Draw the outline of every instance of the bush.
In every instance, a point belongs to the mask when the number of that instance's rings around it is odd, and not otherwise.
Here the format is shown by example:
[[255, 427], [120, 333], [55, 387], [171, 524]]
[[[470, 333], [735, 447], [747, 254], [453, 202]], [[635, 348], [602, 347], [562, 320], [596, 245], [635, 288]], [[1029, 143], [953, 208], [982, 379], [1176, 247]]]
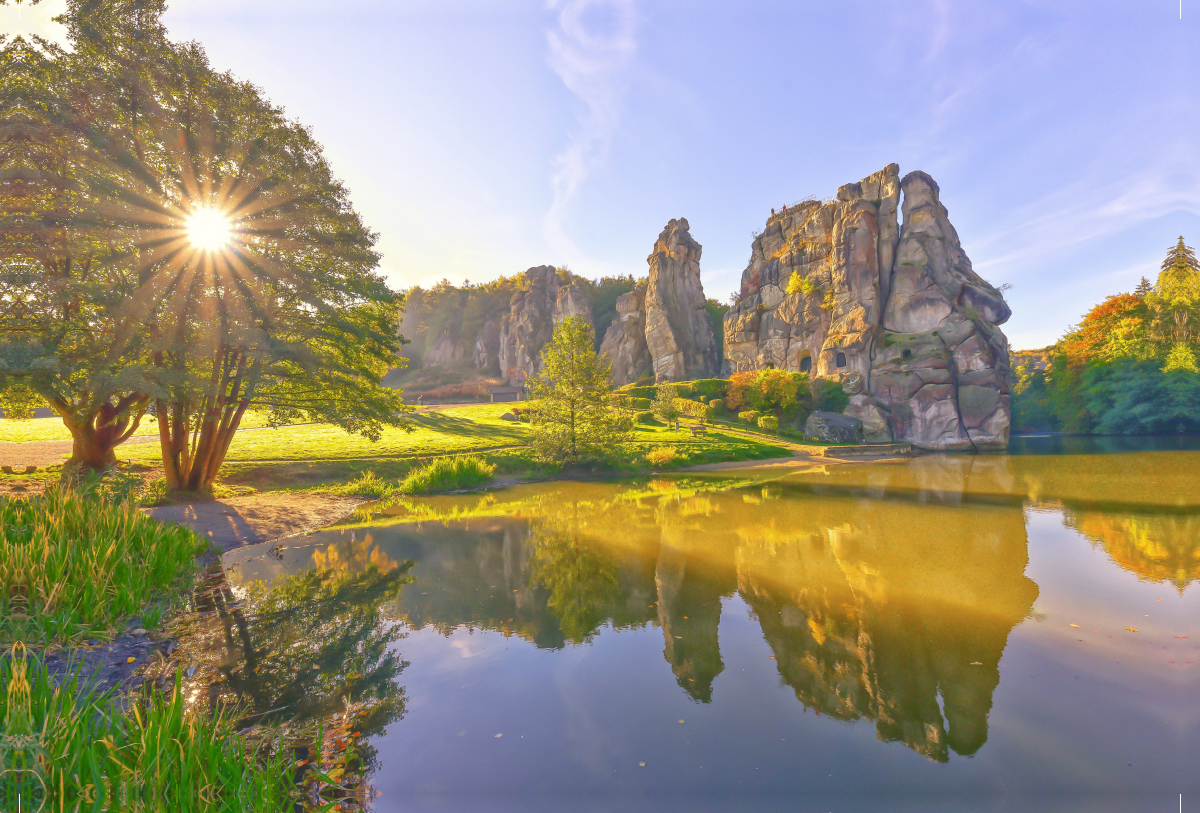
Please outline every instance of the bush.
[[160, 523], [142, 514], [131, 502], [113, 504], [66, 489], [51, 489], [38, 496], [19, 500], [0, 499], [0, 619], [0, 640], [8, 638], [39, 644], [66, 644], [89, 638], [108, 640], [129, 616], [139, 613], [164, 596], [170, 600], [183, 593], [195, 571], [195, 557], [208, 547], [206, 542], [185, 527]]
[[682, 397], [686, 397], [701, 400], [706, 402], [714, 398], [723, 398], [728, 384], [727, 379], [699, 379], [678, 384], [678, 394]]
[[424, 466], [419, 467], [410, 472], [398, 488], [401, 493], [411, 495], [455, 490], [473, 487], [491, 481], [495, 471], [495, 466], [486, 462], [483, 458], [477, 455], [456, 455], [436, 459]]
[[645, 455], [645, 460], [654, 467], [664, 467], [669, 465], [675, 461], [678, 455], [678, 450], [672, 446], [664, 446], [653, 450]]
[[779, 428], [779, 419], [773, 416], [762, 416], [757, 419], [757, 426], [761, 429], [777, 431]]
[[702, 420], [708, 419], [712, 417], [712, 411], [710, 407], [703, 403], [684, 399], [677, 399], [676, 404], [679, 413], [684, 415]]
[[813, 411], [820, 411], [840, 413], [845, 409], [849, 402], [849, 396], [845, 393], [840, 384], [823, 379], [815, 379], [812, 385], [812, 397]]
[[709, 401], [709, 406], [711, 410], [715, 413], [722, 411], [724, 408], [724, 402], [720, 399], [713, 399]]
[[637, 398], [649, 400], [654, 398], [656, 394], [656, 386], [645, 386], [627, 385], [616, 391], [620, 395], [624, 397]]
[[747, 410], [738, 413], [738, 417], [741, 421], [752, 424], [756, 423], [761, 414], [758, 410]]
[[653, 403], [649, 398], [637, 397], [622, 397], [621, 402], [622, 406], [638, 410], [651, 410]]
[[398, 489], [398, 484], [387, 481], [380, 477], [373, 471], [367, 471], [360, 474], [359, 478], [336, 488], [338, 493], [348, 496], [359, 496], [385, 499], [394, 495]]
[[660, 422], [656, 419], [651, 411], [647, 410], [642, 410], [634, 413], [633, 418], [634, 424], [654, 425], [658, 425]]

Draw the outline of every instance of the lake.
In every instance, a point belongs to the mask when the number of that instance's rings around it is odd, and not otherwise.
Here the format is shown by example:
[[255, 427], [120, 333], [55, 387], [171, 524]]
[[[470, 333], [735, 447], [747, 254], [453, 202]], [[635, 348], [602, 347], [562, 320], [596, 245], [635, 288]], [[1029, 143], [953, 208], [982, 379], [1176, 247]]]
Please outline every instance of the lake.
[[517, 486], [476, 494], [413, 500], [365, 513], [338, 527], [274, 545], [240, 549], [224, 559], [230, 611], [206, 658], [211, 695], [247, 703], [261, 719], [329, 714], [347, 696], [365, 703], [360, 725], [372, 809], [383, 811], [810, 811], [1171, 811], [1200, 809], [1200, 666], [1200, 443], [1175, 439], [1144, 443], [1024, 438], [1001, 456], [932, 456], [896, 461]]

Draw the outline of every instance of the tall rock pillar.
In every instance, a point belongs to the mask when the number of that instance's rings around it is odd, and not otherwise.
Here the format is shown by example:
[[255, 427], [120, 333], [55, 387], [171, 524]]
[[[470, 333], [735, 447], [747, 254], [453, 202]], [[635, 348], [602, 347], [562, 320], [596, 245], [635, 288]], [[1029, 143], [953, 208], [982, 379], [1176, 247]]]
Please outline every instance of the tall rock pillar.
[[713, 376], [719, 368], [718, 351], [701, 284], [699, 262], [703, 247], [690, 236], [688, 220], [681, 218], [671, 220], [656, 241], [653, 252], [648, 258], [649, 276], [645, 299], [645, 334], [656, 381], [678, 381]]

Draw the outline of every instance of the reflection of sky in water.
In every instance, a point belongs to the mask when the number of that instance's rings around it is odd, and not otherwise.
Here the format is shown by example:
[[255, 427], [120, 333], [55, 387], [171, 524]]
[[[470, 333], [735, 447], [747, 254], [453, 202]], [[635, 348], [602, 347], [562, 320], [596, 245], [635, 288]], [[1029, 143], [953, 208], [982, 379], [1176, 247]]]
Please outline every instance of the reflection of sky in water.
[[313, 534], [267, 557], [250, 548], [227, 557], [232, 581], [267, 580], [313, 567], [386, 569], [412, 559], [412, 581], [380, 613], [414, 630], [396, 645], [410, 665], [396, 678], [406, 687], [407, 714], [373, 741], [382, 767], [372, 781], [387, 799], [414, 799], [412, 809], [481, 805], [487, 809], [552, 809], [586, 794], [602, 809], [723, 809], [720, 799], [775, 809], [782, 799], [843, 804], [853, 794], [856, 809], [894, 809], [908, 797], [921, 809], [1029, 809], [1027, 801], [1061, 793], [1065, 810], [1086, 792], [1091, 810], [1138, 809], [1147, 800], [1200, 790], [1188, 770], [1198, 746], [1196, 558], [1200, 453], [1177, 452], [1060, 456], [926, 458], [895, 464], [845, 465], [722, 490], [722, 478], [630, 484], [564, 483], [506, 489], [487, 497], [437, 498], [387, 510], [361, 526]]

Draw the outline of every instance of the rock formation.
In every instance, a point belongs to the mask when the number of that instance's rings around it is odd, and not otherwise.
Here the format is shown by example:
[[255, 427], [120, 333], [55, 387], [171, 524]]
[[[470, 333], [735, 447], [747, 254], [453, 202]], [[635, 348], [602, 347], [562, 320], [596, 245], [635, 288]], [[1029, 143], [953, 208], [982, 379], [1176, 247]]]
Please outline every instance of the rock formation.
[[510, 301], [509, 313], [503, 317], [499, 327], [498, 344], [498, 363], [501, 374], [515, 384], [539, 372], [541, 368], [541, 351], [552, 337], [554, 327], [567, 318], [574, 316], [584, 318], [591, 326], [592, 314], [583, 291], [574, 283], [564, 283], [553, 266], [541, 266], [528, 269], [525, 273], [526, 289], [513, 295]]
[[[913, 172], [900, 179], [897, 165], [893, 164], [861, 181], [840, 187], [835, 201], [807, 201], [773, 214], [753, 244], [751, 262], [743, 273], [738, 302], [725, 316], [725, 354], [728, 373], [774, 367], [839, 380], [851, 398], [845, 413], [862, 420], [868, 442], [908, 441], [928, 450], [1005, 448], [1008, 439], [1010, 378], [1007, 341], [998, 328], [1011, 314], [1001, 294], [974, 272], [940, 201], [938, 185], [924, 172]], [[903, 212], [903, 229], [898, 226], [897, 209]]]
[[653, 253], [648, 257], [649, 275], [645, 300], [645, 333], [656, 381], [679, 381], [712, 376], [718, 371], [718, 349], [713, 333], [711, 321], [706, 311], [699, 266], [702, 246], [691, 237], [687, 219], [671, 220], [655, 242]]
[[619, 297], [616, 302], [617, 316], [605, 334], [599, 353], [612, 362], [612, 382], [615, 387], [620, 387], [638, 380], [653, 369], [653, 362], [646, 343], [644, 305], [646, 289], [641, 287]]
[[706, 308], [699, 267], [702, 246], [691, 237], [687, 219], [671, 219], [656, 241], [652, 254], [648, 257], [649, 275], [646, 286], [619, 298], [617, 304], [618, 315], [605, 335], [600, 351], [613, 362], [613, 382], [616, 387], [635, 381], [646, 372], [652, 371], [657, 382], [686, 380], [711, 376], [717, 373], [719, 351]]
[[422, 367], [443, 366], [464, 358], [466, 354], [466, 348], [464, 343], [447, 332], [443, 332], [436, 340], [422, 361]]
[[474, 346], [472, 357], [473, 364], [477, 369], [486, 373], [491, 372], [497, 372], [499, 368], [500, 324], [495, 319], [489, 319], [483, 326]]

